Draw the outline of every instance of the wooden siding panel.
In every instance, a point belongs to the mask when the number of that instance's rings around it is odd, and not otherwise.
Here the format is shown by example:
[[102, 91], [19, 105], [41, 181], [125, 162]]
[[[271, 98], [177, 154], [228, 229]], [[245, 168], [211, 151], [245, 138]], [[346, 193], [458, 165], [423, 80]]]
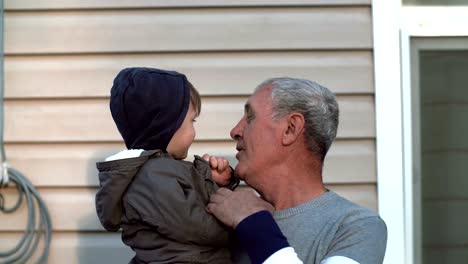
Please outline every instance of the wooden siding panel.
[[348, 8], [338, 7], [336, 8], [286, 8], [238, 9], [174, 10], [72, 11], [52, 12], [11, 12], [5, 14], [5, 54], [73, 53], [179, 51], [247, 50], [312, 49], [372, 49], [371, 16], [369, 8], [359, 7]]
[[338, 102], [340, 110], [339, 125], [337, 137], [362, 138], [371, 137], [375, 137], [375, 117], [374, 96], [343, 96], [338, 98]]
[[[109, 111], [108, 99], [71, 100], [13, 100], [5, 102], [5, 138], [7, 142], [72, 142], [121, 141], [121, 137], [116, 128]], [[204, 140], [221, 140], [230, 139], [229, 132], [243, 115], [243, 107], [247, 97], [230, 97], [216, 98], [210, 97], [203, 99], [202, 113], [196, 124], [197, 134], [197, 139]], [[342, 96], [338, 98], [341, 111], [340, 124], [338, 138], [372, 138], [375, 134], [373, 96]]]
[[[54, 233], [49, 263], [127, 263], [134, 254], [122, 244], [119, 233], [104, 232], [96, 216], [94, 200], [97, 184], [95, 162], [124, 147], [110, 116], [107, 98], [114, 76], [121, 68], [135, 65], [175, 69], [186, 73], [203, 95], [203, 112], [198, 124], [198, 139], [188, 155], [206, 152], [226, 156], [236, 165], [234, 144], [229, 138], [229, 131], [242, 114], [244, 102], [257, 84], [269, 77], [288, 76], [312, 79], [326, 86], [339, 95], [341, 117], [338, 138], [325, 161], [324, 178], [328, 188], [361, 205], [376, 210], [377, 204], [375, 161], [375, 137], [371, 17], [370, 0], [193, 0], [119, 0], [111, 1], [89, 0], [6, 0], [5, 36], [6, 128], [7, 154], [12, 165], [31, 179], [48, 205], [52, 216]], [[19, 239], [25, 224], [26, 212], [24, 206], [17, 213], [0, 217], [0, 252], [12, 248]], [[0, 189], [8, 205], [15, 201], [15, 189]]]
[[351, 52], [229, 52], [154, 54], [135, 54], [83, 55], [55, 56], [7, 56], [5, 60], [5, 94], [7, 98], [96, 97], [108, 97], [115, 75], [123, 68], [134, 66], [153, 67], [177, 70], [186, 74], [190, 80], [203, 95], [246, 95], [251, 93], [257, 85], [267, 78], [287, 76], [304, 78], [313, 80], [327, 87], [336, 93], [355, 94], [373, 94], [373, 84], [372, 71], [373, 65], [371, 52], [359, 51]]
[[[8, 144], [6, 150], [10, 164], [30, 179], [35, 186], [48, 187], [77, 187], [98, 186], [97, 172], [95, 162], [104, 160], [104, 158], [125, 148], [122, 143], [106, 143], [92, 144]], [[339, 140], [333, 144], [326, 158], [324, 172], [324, 182], [329, 183], [376, 183], [375, 166], [375, 147], [373, 140]], [[222, 141], [218, 142], [195, 142], [189, 152], [189, 158], [196, 154], [200, 155], [207, 153], [228, 158], [233, 167], [237, 165], [235, 145], [234, 141]]]
[[[39, 187], [38, 191], [45, 203], [47, 204], [53, 225], [53, 230], [65, 230], [69, 231], [78, 230], [103, 230], [97, 217], [95, 206], [95, 188], [75, 188], [41, 189]], [[10, 230], [20, 231], [26, 226], [27, 214], [27, 206], [23, 203], [19, 210], [12, 214], [2, 216], [0, 223], [6, 227], [0, 230]], [[2, 189], [2, 193], [5, 197], [5, 201], [6, 205], [12, 206], [17, 199], [16, 188]]]
[[43, 0], [39, 1], [35, 0], [5, 0], [5, 10], [26, 10], [59, 9], [89, 9], [112, 8], [156, 8], [160, 7], [164, 8], [171, 7], [206, 7], [229, 6], [298, 6], [343, 5], [370, 5], [370, 0], [221, 0], [173, 0], [169, 1], [165, 0], [115, 0], [111, 1], [93, 0]]
[[376, 183], [376, 153], [375, 142], [372, 140], [336, 140], [333, 144], [328, 153], [324, 163], [323, 179], [325, 183]]
[[[120, 232], [112, 233], [105, 233], [101, 232], [97, 233], [59, 232], [54, 232], [52, 237], [50, 254], [48, 263], [53, 264], [63, 263], [72, 264], [95, 263], [128, 263], [134, 255], [132, 250], [121, 242]], [[21, 238], [22, 233], [16, 232], [0, 233], [0, 251], [4, 252], [14, 247]], [[39, 249], [43, 249], [43, 240], [39, 244]], [[35, 261], [40, 254], [36, 253], [33, 256]], [[27, 263], [35, 263], [31, 261]]]
[[[104, 230], [101, 226], [96, 214], [94, 200], [96, 188], [39, 188], [40, 194], [48, 206], [50, 211], [54, 230], [71, 231], [77, 230], [82, 231], [91, 231]], [[347, 198], [361, 205], [375, 210], [377, 205], [376, 198], [376, 188], [374, 184], [364, 184], [360, 185], [328, 185], [326, 186]], [[11, 215], [7, 215], [0, 217], [0, 231], [19, 231], [23, 229], [25, 225], [27, 212], [24, 205], [20, 209], [20, 210]], [[6, 204], [8, 205], [14, 202], [16, 197], [14, 188], [10, 188], [2, 191], [5, 196]]]

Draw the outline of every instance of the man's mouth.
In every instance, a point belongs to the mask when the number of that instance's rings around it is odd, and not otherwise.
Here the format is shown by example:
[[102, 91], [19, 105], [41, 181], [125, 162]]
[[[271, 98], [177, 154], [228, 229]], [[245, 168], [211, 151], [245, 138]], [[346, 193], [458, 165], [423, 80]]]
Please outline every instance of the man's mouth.
[[236, 146], [236, 150], [239, 151], [241, 151], [245, 149], [241, 146]]
[[237, 157], [235, 158], [239, 160], [239, 157], [241, 153], [244, 149], [240, 148], [236, 148], [238, 152], [237, 152], [235, 157]]

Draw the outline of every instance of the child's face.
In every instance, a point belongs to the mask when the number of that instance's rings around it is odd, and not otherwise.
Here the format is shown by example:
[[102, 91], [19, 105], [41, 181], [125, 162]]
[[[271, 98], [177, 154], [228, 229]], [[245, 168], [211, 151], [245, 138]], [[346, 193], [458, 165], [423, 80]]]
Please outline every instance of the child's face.
[[195, 136], [194, 122], [197, 114], [191, 103], [190, 104], [189, 109], [182, 124], [176, 132], [170, 141], [167, 148], [167, 152], [172, 155], [176, 159], [183, 159], [187, 157], [187, 153], [190, 146], [193, 143]]

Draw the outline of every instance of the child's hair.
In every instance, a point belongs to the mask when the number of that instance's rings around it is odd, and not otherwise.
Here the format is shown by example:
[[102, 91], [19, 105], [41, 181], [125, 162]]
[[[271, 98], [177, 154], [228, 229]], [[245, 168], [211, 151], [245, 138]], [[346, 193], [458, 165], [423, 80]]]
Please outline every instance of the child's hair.
[[199, 116], [201, 111], [201, 98], [199, 93], [192, 84], [188, 81], [187, 80], [190, 92], [190, 101], [194, 108], [197, 114], [196, 116]]

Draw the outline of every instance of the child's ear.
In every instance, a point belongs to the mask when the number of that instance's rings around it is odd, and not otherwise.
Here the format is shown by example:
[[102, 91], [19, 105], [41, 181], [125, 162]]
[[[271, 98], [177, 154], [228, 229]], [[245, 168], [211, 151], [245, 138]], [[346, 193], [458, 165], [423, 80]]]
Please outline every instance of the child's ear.
[[303, 134], [305, 122], [304, 117], [302, 114], [298, 113], [293, 113], [285, 117], [285, 125], [282, 136], [282, 144], [285, 145], [290, 145], [292, 144]]

